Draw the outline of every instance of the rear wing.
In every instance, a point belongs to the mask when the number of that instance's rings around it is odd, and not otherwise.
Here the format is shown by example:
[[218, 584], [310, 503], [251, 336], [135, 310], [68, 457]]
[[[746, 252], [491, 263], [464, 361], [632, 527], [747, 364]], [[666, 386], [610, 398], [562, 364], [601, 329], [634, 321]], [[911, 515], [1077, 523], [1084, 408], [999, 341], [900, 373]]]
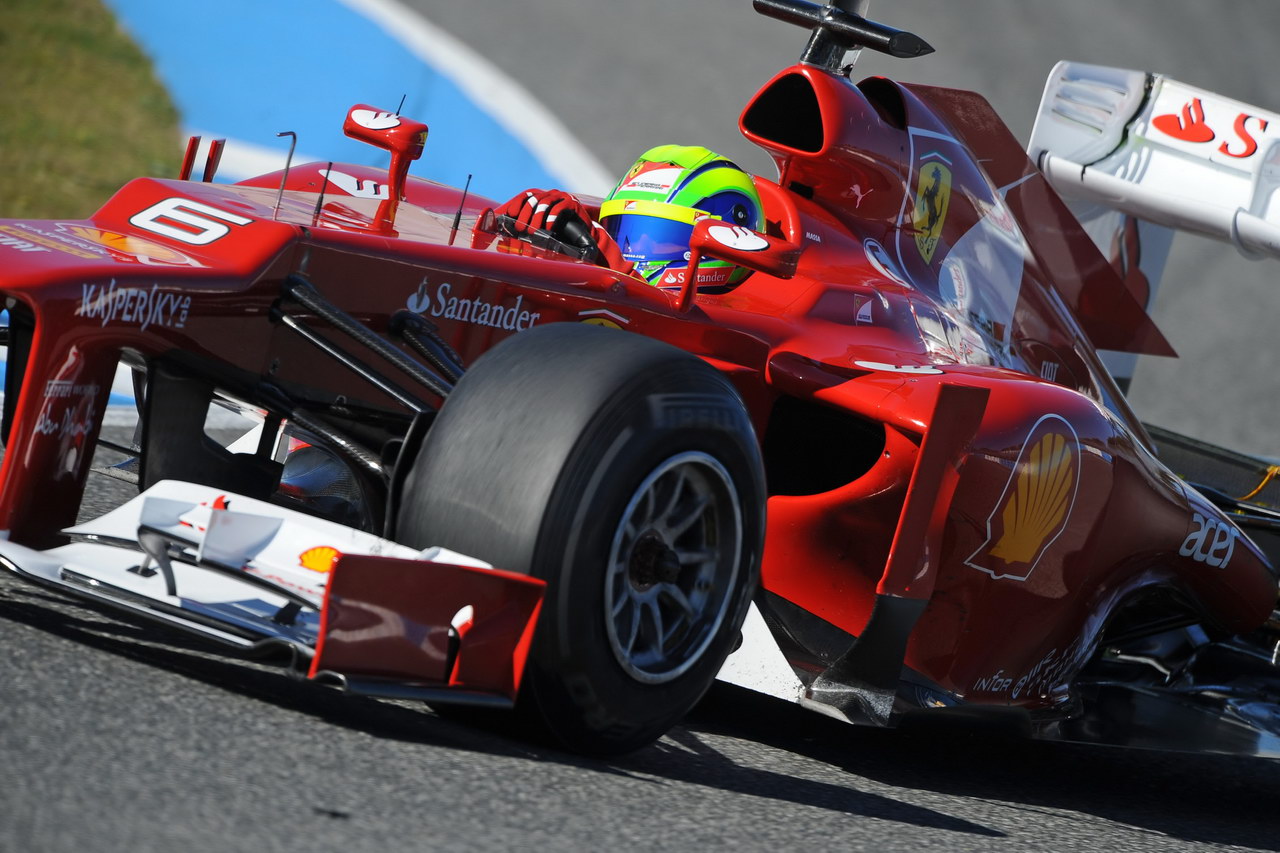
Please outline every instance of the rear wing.
[[1028, 150], [1057, 191], [1068, 199], [1099, 204], [1153, 223], [1230, 242], [1248, 257], [1280, 257], [1280, 200], [1274, 197], [1280, 186], [1280, 116], [1155, 74], [1065, 62], [1057, 64], [1048, 81]]
[[[1280, 256], [1280, 116], [1156, 74], [1062, 61], [1050, 73], [1028, 148], [1029, 154], [1142, 305], [1151, 307], [1175, 229], [1231, 243], [1249, 259]], [[1132, 373], [1134, 357], [1106, 353], [1106, 364], [1123, 384]]]

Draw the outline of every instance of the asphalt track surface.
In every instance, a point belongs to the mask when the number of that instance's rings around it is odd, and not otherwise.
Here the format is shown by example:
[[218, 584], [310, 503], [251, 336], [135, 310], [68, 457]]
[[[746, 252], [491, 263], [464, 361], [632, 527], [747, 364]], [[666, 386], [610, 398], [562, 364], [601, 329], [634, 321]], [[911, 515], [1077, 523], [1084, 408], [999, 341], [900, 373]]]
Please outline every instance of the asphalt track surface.
[[[278, 670], [219, 656], [177, 634], [134, 625], [0, 576], [0, 634], [7, 650], [0, 667], [0, 851], [356, 851], [424, 849], [592, 850], [778, 849], [1143, 851], [1280, 848], [1275, 806], [1280, 764], [1209, 756], [1180, 756], [1028, 742], [973, 732], [888, 732], [854, 729], [791, 707], [724, 690], [654, 747], [614, 762], [586, 760], [437, 717], [420, 706], [354, 698], [284, 677]], [[799, 52], [802, 33], [755, 17], [744, 0], [605, 2], [586, 0], [419, 2], [431, 18], [524, 80], [609, 166], [621, 170], [636, 152], [659, 141], [684, 139], [718, 146], [756, 169], [733, 130], [738, 108], [755, 89]], [[1161, 69], [1257, 105], [1276, 108], [1263, 75], [1280, 12], [1265, 2], [1206, 4], [1176, 10], [1158, 2], [995, 3], [910, 0], [893, 9], [882, 1], [872, 13], [933, 40], [941, 55], [911, 63], [863, 60], [863, 70], [983, 90], [1024, 134], [1045, 72], [1057, 57]], [[1274, 455], [1275, 382], [1270, 376], [1276, 297], [1258, 266], [1226, 276], [1205, 244], [1181, 251], [1166, 282], [1164, 326], [1187, 359], [1167, 378], [1154, 368], [1139, 373], [1139, 404], [1149, 419], [1230, 440], [1234, 430]], [[1195, 422], [1163, 394], [1175, 394], [1210, 415]], [[112, 500], [112, 489], [98, 484], [98, 499]]]

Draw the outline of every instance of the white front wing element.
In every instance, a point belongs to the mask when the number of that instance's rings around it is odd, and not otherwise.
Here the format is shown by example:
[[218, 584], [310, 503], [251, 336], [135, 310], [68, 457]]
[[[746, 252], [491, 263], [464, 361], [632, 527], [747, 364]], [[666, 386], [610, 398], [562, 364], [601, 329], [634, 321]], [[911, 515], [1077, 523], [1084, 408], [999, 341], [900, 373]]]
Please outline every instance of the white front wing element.
[[805, 688], [784, 656], [758, 609], [757, 605], [752, 602], [742, 628], [742, 645], [727, 658], [717, 676], [718, 680], [737, 685], [761, 693], [797, 703], [804, 697]]
[[319, 606], [327, 583], [329, 569], [339, 556], [349, 553], [412, 559], [420, 557], [417, 550], [344, 526], [253, 499], [186, 482], [164, 480], [122, 506], [98, 518], [65, 531], [75, 538], [119, 544], [137, 540], [139, 529], [155, 530], [171, 541], [187, 543], [197, 561], [232, 570], [238, 570], [270, 582]]
[[[492, 568], [488, 563], [438, 548], [420, 551], [364, 532], [258, 500], [186, 482], [162, 481], [123, 505], [98, 518], [64, 531], [77, 541], [44, 552], [0, 539], [0, 558], [19, 574], [58, 586], [71, 588], [81, 595], [149, 615], [164, 614], [164, 620], [237, 646], [253, 646], [253, 638], [276, 637], [311, 646], [319, 634], [319, 613], [333, 565], [344, 554], [399, 558]], [[282, 611], [291, 605], [299, 610], [282, 619]]]

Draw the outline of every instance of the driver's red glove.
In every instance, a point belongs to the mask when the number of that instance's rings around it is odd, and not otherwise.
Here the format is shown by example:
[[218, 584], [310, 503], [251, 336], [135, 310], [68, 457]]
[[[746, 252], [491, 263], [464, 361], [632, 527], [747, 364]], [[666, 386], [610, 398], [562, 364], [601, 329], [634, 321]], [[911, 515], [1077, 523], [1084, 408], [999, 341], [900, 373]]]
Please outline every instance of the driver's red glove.
[[529, 189], [517, 195], [494, 212], [511, 218], [516, 236], [522, 236], [537, 228], [555, 234], [555, 226], [558, 218], [571, 213], [590, 228], [591, 236], [599, 251], [597, 264], [625, 273], [630, 273], [634, 265], [623, 258], [620, 250], [613, 238], [594, 220], [588, 208], [572, 195], [561, 190]]
[[523, 235], [534, 229], [539, 229], [552, 232], [558, 217], [566, 211], [573, 211], [584, 223], [591, 222], [591, 217], [585, 207], [572, 195], [560, 190], [551, 190], [529, 189], [517, 195], [495, 211], [499, 215], [506, 215], [515, 220], [514, 224], [516, 235]]

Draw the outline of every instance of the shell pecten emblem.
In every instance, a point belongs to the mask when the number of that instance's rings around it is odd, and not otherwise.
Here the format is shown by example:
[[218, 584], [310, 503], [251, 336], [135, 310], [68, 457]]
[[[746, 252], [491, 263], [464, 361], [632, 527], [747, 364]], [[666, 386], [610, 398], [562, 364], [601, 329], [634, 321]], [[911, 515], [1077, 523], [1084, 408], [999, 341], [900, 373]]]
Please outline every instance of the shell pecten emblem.
[[148, 239], [93, 227], [77, 225], [63, 225], [62, 230], [78, 238], [101, 246], [109, 250], [132, 257], [144, 262], [173, 265], [193, 265], [192, 259], [180, 252]]
[[1026, 580], [1050, 546], [1065, 529], [1074, 505], [1080, 478], [1081, 457], [1078, 436], [1069, 423], [1058, 415], [1046, 415], [1037, 422], [1025, 440], [1001, 497], [987, 520], [986, 541], [966, 560], [967, 564], [996, 578]]
[[1055, 432], [1045, 436], [1033, 447], [1026, 465], [1018, 474], [1014, 494], [1008, 499], [1003, 513], [1004, 533], [991, 550], [991, 554], [1011, 562], [1030, 562], [1041, 544], [1065, 517], [1075, 472], [1065, 436]]
[[340, 551], [330, 546], [316, 546], [303, 551], [299, 556], [299, 565], [304, 568], [321, 573], [326, 573], [332, 570], [333, 566], [342, 555]]

